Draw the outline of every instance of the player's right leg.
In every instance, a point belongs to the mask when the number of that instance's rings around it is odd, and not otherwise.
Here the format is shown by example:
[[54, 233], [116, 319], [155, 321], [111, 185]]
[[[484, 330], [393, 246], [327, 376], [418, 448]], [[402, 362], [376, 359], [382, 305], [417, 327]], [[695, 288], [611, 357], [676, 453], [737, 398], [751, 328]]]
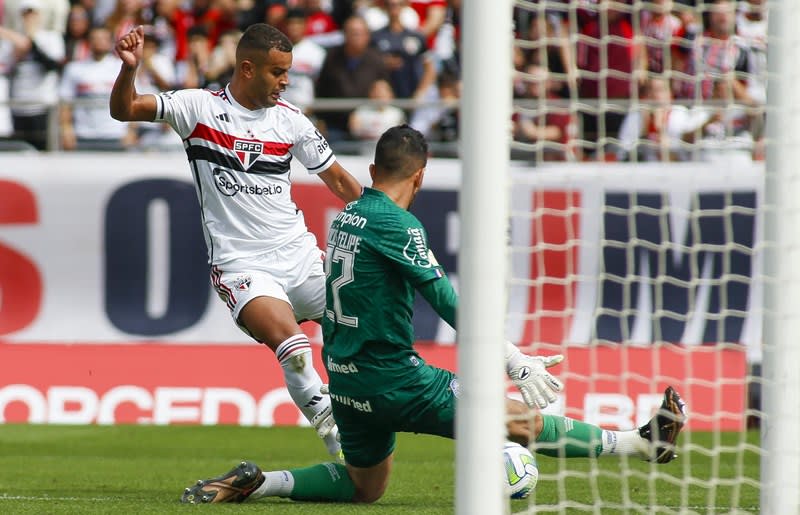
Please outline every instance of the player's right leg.
[[536, 443], [536, 452], [547, 456], [574, 458], [576, 457], [595, 458], [606, 455], [629, 456], [637, 456], [645, 460], [666, 463], [672, 460], [676, 455], [674, 451], [678, 436], [686, 420], [685, 404], [675, 390], [671, 387], [667, 387], [664, 393], [664, 401], [652, 420], [640, 428], [626, 431], [617, 431], [605, 429], [588, 423], [561, 416], [536, 413], [533, 418], [532, 434]]
[[330, 454], [338, 457], [340, 449], [336, 436], [337, 429], [332, 414], [329, 397], [321, 393], [322, 380], [313, 365], [311, 347], [308, 339], [294, 319], [294, 313], [289, 304], [273, 297], [262, 296], [254, 299], [244, 306], [239, 315], [240, 322], [252, 336], [272, 349], [283, 370], [285, 383], [291, 397], [302, 413], [317, 430], [318, 434], [325, 442]]
[[212, 271], [212, 281], [220, 296], [226, 302], [237, 325], [253, 338], [269, 347], [274, 353], [282, 369], [287, 390], [298, 408], [317, 430], [319, 436], [323, 439], [330, 454], [339, 457], [340, 447], [336, 437], [337, 429], [333, 420], [329, 397], [319, 392], [323, 382], [313, 365], [311, 346], [308, 339], [296, 321], [294, 310], [283, 288], [269, 273], [261, 271], [239, 272], [226, 272], [215, 266]]

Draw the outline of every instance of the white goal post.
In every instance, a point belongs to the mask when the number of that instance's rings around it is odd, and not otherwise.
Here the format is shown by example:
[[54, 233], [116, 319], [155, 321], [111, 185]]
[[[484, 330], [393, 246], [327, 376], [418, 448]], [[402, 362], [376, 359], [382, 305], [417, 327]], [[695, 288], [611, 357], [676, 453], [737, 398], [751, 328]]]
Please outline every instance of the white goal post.
[[789, 0], [780, 0], [770, 5], [768, 69], [767, 151], [765, 225], [766, 233], [766, 285], [764, 341], [762, 448], [761, 472], [762, 476], [761, 513], [800, 513], [800, 439], [797, 434], [800, 423], [800, 337], [800, 210], [800, 86], [800, 10]]
[[466, 0], [463, 4], [463, 105], [470, 107], [463, 110], [460, 129], [463, 182], [459, 200], [459, 211], [462, 217], [459, 269], [469, 280], [462, 284], [457, 324], [459, 342], [458, 371], [461, 387], [456, 419], [456, 513], [481, 515], [501, 513], [504, 504], [502, 451], [505, 431], [505, 406], [499, 400], [505, 389], [502, 343], [506, 310], [507, 251], [506, 232], [509, 198], [507, 175], [510, 143], [508, 131], [511, 108], [512, 0]]
[[[457, 414], [456, 510], [457, 514], [514, 513], [800, 513], [800, 106], [800, 9], [787, 0], [765, 1], [769, 33], [749, 32], [731, 39], [748, 56], [747, 67], [697, 72], [718, 54], [679, 68], [669, 61], [703, 54], [715, 16], [731, 5], [736, 9], [736, 21], [763, 2], [756, 0], [666, 1], [682, 24], [693, 17], [691, 31], [662, 46], [666, 69], [624, 72], [609, 66], [609, 46], [626, 43], [624, 33], [608, 30], [608, 9], [619, 9], [630, 21], [632, 46], [657, 44], [652, 33], [644, 33], [644, 12], [661, 3], [649, 0], [462, 0], [462, 53], [460, 238], [459, 263], [458, 372], [463, 386]], [[529, 502], [507, 500], [497, 478], [502, 476], [503, 394], [510, 391], [503, 374], [501, 341], [505, 336], [532, 353], [564, 352], [568, 359], [556, 370], [567, 390], [551, 412], [618, 429], [633, 429], [650, 417], [665, 384], [675, 385], [689, 404], [689, 420], [678, 446], [679, 458], [665, 467], [604, 457], [585, 465], [578, 461], [541, 457], [539, 483]], [[675, 95], [666, 112], [683, 112], [693, 129], [664, 137], [657, 126], [664, 107], [652, 93], [662, 80]], [[583, 97], [580, 82], [610, 78], [632, 79], [630, 96], [614, 97], [601, 85], [596, 98]], [[733, 81], [748, 86], [766, 84], [766, 103], [754, 93], [752, 103], [731, 94]], [[535, 40], [525, 39], [529, 27], [516, 26], [516, 40], [511, 45], [511, 19], [545, 19]], [[596, 73], [575, 65], [587, 45], [597, 47], [601, 67]], [[567, 84], [559, 95], [525, 89], [543, 76]], [[515, 45], [547, 71], [512, 66]], [[560, 50], [572, 57], [562, 72], [546, 68]], [[546, 138], [549, 115], [561, 116], [560, 137]], [[581, 32], [593, 15], [599, 23], [598, 33]], [[641, 126], [624, 126], [630, 113], [641, 114]], [[675, 94], [687, 83], [692, 94]]]

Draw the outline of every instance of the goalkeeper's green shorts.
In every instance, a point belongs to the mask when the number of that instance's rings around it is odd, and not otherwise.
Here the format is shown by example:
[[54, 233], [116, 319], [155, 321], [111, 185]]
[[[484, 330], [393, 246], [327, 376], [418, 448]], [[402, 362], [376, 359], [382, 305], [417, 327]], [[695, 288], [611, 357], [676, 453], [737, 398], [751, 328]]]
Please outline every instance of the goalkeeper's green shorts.
[[395, 446], [396, 432], [413, 432], [453, 438], [454, 434], [456, 398], [458, 394], [458, 380], [452, 372], [425, 364], [419, 371], [419, 381], [376, 395], [338, 395], [332, 390], [331, 395], [333, 414], [338, 426], [342, 449], [347, 463], [357, 467], [370, 467], [378, 464], [393, 452]]

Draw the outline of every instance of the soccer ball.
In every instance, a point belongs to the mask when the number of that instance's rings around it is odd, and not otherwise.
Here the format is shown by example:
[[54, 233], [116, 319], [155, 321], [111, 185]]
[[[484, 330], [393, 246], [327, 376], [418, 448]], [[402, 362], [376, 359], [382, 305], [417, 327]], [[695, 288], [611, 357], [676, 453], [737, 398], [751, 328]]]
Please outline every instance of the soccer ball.
[[539, 474], [536, 460], [532, 453], [525, 447], [510, 441], [505, 444], [503, 452], [504, 456], [507, 485], [507, 490], [511, 499], [522, 499], [527, 497], [533, 490], [537, 483]]

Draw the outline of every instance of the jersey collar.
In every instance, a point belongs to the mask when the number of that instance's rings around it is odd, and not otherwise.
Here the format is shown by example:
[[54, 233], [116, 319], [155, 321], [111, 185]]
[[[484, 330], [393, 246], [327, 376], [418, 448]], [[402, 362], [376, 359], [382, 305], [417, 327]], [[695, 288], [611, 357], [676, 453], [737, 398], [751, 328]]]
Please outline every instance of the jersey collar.
[[233, 106], [243, 114], [248, 115], [254, 118], [257, 118], [262, 116], [266, 108], [264, 108], [253, 110], [247, 108], [243, 106], [235, 99], [230, 90], [229, 85], [225, 85], [225, 92], [227, 97], [231, 104]]

